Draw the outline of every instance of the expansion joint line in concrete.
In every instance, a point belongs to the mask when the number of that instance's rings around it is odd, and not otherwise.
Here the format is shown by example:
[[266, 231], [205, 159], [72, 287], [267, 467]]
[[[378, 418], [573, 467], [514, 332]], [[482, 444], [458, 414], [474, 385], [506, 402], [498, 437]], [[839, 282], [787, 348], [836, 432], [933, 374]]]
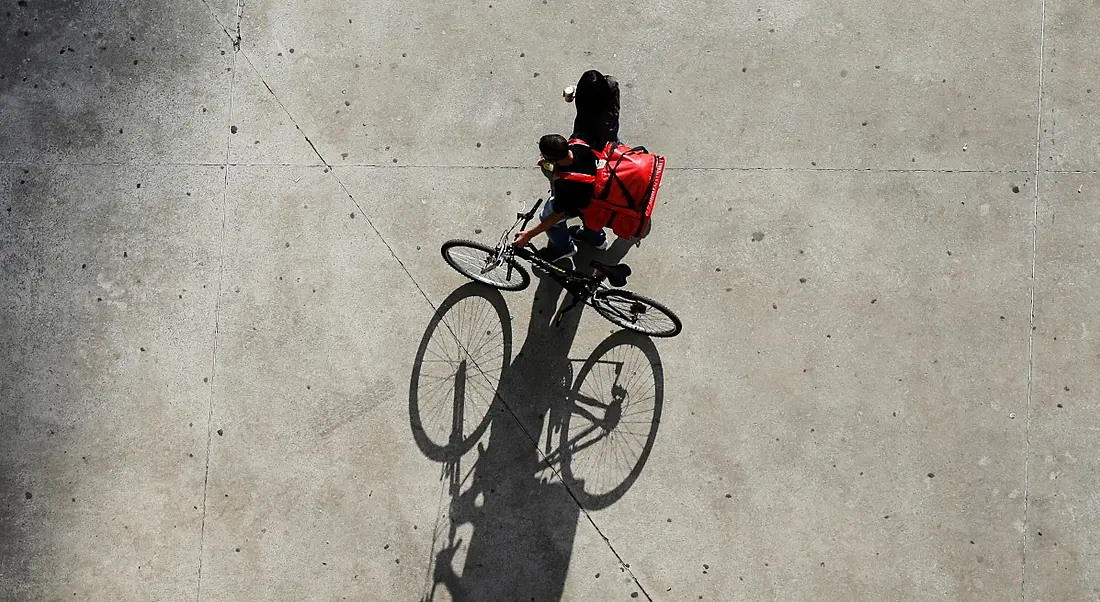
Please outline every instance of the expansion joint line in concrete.
[[301, 128], [293, 116], [245, 53], [243, 57], [279, 106], [284, 112], [324, 166], [341, 188], [392, 256], [426, 300], [427, 295], [391, 246], [378, 229], [370, 218], [347, 188], [341, 179], [335, 175], [332, 165], [326, 160], [309, 137]]
[[[823, 172], [830, 173], [911, 174], [1020, 174], [1033, 175], [1037, 172], [1032, 168], [1024, 169], [982, 170], [978, 169], [878, 168], [771, 167], [761, 166], [754, 167], [736, 166], [668, 166], [665, 171], [702, 172], [772, 172], [805, 173]], [[524, 165], [445, 165], [373, 163], [369, 162], [343, 163], [334, 166], [323, 162], [229, 162], [229, 167], [282, 167], [346, 169], [351, 168], [407, 170], [411, 169], [505, 171], [530, 171], [532, 167]], [[226, 162], [196, 161], [56, 161], [0, 160], [0, 166], [77, 167], [226, 167]], [[1100, 170], [1040, 169], [1038, 173], [1045, 175], [1100, 175]]]
[[[291, 121], [307, 142], [335, 180], [413, 284], [434, 311], [439, 310], [400, 258], [340, 178], [336, 176], [331, 164], [326, 160], [308, 136], [299, 126], [293, 116], [264, 79], [262, 75], [249, 59], [246, 53], [241, 54]], [[546, 465], [554, 472], [582, 513], [600, 536], [619, 562], [621, 569], [628, 573], [646, 599], [652, 602], [652, 599], [618, 551], [614, 549], [609, 539], [602, 531], [557, 470], [547, 460], [546, 456], [539, 448], [538, 439], [526, 429], [506, 400], [498, 394], [494, 393], [495, 399], [499, 400], [509, 415], [541, 457]], [[473, 357], [446, 320], [442, 322], [468, 357]], [[475, 369], [485, 378], [489, 378], [474, 359], [472, 363]]]
[[[218, 340], [220, 332], [220, 311], [225, 265], [227, 209], [228, 197], [229, 163], [232, 151], [232, 136], [227, 134], [226, 152], [221, 209], [221, 227], [219, 247], [218, 283], [216, 287], [214, 337], [212, 347], [208, 395], [207, 431], [205, 468], [204, 472], [202, 508], [196, 589], [196, 602], [201, 601], [203, 560], [210, 466], [213, 425], [214, 390], [216, 379]], [[234, 55], [234, 66], [229, 89], [229, 115], [232, 116], [234, 91], [237, 59]]]
[[1038, 228], [1040, 189], [1043, 113], [1043, 80], [1045, 49], [1046, 0], [1043, 0], [1041, 17], [1037, 101], [1037, 119], [1035, 145], [1035, 167], [1032, 235], [1031, 304], [1028, 334], [1028, 359], [1026, 397], [1024, 488], [1023, 531], [1021, 539], [1021, 583], [1020, 592], [1021, 600], [1026, 600], [1028, 520], [1030, 497], [1030, 436], [1032, 417], [1033, 378], [1034, 366], [1034, 340], [1037, 276]]

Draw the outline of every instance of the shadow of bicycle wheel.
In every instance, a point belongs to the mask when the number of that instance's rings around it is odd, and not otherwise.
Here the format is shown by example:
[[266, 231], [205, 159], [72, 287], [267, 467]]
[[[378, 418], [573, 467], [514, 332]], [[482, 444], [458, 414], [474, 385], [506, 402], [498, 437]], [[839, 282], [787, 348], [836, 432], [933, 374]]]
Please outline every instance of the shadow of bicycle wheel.
[[428, 325], [417, 352], [411, 377], [409, 400], [410, 423], [414, 440], [425, 456], [434, 461], [447, 462], [459, 458], [473, 447], [489, 426], [501, 378], [511, 358], [512, 335], [510, 315], [504, 298], [498, 291], [477, 283], [469, 283], [457, 289], [443, 301]]
[[566, 406], [560, 413], [560, 441], [558, 450], [561, 478], [582, 506], [591, 510], [603, 509], [618, 501], [630, 488], [640, 475], [655, 443], [663, 405], [664, 383], [663, 369], [657, 348], [650, 338], [625, 330], [616, 333], [603, 341], [584, 363], [573, 386]]
[[653, 341], [629, 331], [614, 333], [583, 361], [568, 358], [584, 312], [581, 305], [552, 327], [554, 315], [568, 302], [566, 292], [552, 279], [540, 278], [532, 300], [530, 318], [522, 346], [513, 356], [510, 317], [501, 295], [478, 284], [466, 284], [446, 298], [429, 324], [417, 353], [410, 388], [410, 419], [416, 444], [428, 458], [441, 462], [440, 509], [431, 532], [432, 544], [422, 601], [539, 600], [562, 601], [583, 508], [603, 509], [618, 501], [637, 480], [654, 444], [663, 401], [663, 370]]

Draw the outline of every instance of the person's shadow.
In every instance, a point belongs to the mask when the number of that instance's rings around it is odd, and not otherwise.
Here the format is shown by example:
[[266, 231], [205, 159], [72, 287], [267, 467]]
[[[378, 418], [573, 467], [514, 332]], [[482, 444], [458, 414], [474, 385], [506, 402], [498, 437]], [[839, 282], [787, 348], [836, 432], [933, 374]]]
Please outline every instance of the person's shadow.
[[[561, 305], [569, 302], [555, 281], [543, 277], [535, 292], [529, 329], [522, 348], [509, 364], [511, 346], [510, 317], [501, 294], [473, 282], [458, 289], [439, 307], [420, 345], [410, 388], [410, 416], [414, 438], [425, 455], [443, 464], [442, 477], [449, 500], [435, 528], [430, 584], [421, 601], [552, 600], [561, 600], [582, 505], [589, 509], [605, 508], [623, 496], [640, 474], [655, 441], [663, 400], [663, 371], [652, 340], [623, 330], [604, 341], [575, 373], [568, 355], [584, 311], [580, 304], [555, 327], [551, 323]], [[607, 263], [618, 263], [629, 246], [625, 241], [600, 258]], [[576, 265], [587, 266], [592, 253], [580, 252]]]

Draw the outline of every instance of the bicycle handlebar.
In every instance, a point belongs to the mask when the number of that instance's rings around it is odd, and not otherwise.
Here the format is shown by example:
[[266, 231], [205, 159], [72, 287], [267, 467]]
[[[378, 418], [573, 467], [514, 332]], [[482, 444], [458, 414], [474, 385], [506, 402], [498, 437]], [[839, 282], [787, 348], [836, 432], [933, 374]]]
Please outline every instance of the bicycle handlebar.
[[517, 219], [522, 221], [521, 229], [526, 229], [527, 224], [533, 219], [536, 213], [543, 202], [543, 199], [539, 198], [533, 207], [526, 213], [517, 213]]

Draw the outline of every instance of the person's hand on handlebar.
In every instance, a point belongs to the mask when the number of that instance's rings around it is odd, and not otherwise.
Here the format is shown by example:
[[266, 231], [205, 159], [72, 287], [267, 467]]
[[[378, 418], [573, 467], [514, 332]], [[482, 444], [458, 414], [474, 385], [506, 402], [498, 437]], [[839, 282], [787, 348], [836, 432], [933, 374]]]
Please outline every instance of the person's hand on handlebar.
[[536, 236], [544, 232], [554, 225], [567, 218], [567, 215], [563, 213], [553, 213], [546, 219], [533, 228], [516, 233], [515, 238], [514, 245], [520, 247], [526, 246]]
[[527, 231], [522, 231], [515, 234], [515, 238], [514, 245], [518, 247], [524, 247], [529, 244], [532, 239], [538, 234], [531, 230], [525, 230]]

